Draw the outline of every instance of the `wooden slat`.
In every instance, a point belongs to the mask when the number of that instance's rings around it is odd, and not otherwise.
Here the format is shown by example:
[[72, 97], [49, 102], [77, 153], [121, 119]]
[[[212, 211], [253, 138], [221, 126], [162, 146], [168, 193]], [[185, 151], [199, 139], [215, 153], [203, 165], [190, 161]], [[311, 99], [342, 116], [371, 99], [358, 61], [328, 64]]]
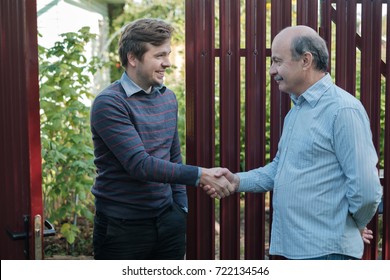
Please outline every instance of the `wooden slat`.
[[322, 2], [321, 0], [320, 11], [321, 16], [319, 32], [320, 36], [324, 39], [327, 45], [327, 47], [329, 51], [329, 59], [328, 72], [331, 73], [332, 59], [332, 53], [330, 52], [332, 44], [332, 24], [331, 26], [332, 18], [332, 11], [333, 9], [331, 5], [332, 1], [330, 0], [323, 0]]
[[311, 27], [315, 30], [319, 29], [318, 28], [318, 1], [304, 0], [298, 0], [297, 3], [297, 25], [306, 25]]
[[[246, 2], [246, 57], [245, 74], [246, 88], [245, 111], [245, 169], [250, 170], [265, 165], [266, 143], [266, 75], [268, 75], [266, 68], [266, 0], [252, 0]], [[245, 259], [265, 259], [265, 201], [264, 194], [245, 193]]]
[[[220, 142], [221, 148], [220, 153], [221, 165], [227, 168], [233, 172], [238, 172], [240, 168], [240, 0], [222, 0], [220, 3], [220, 46], [221, 53], [220, 62]], [[240, 194], [235, 194], [221, 200], [220, 218], [221, 222], [221, 234], [220, 245], [221, 259], [240, 259]]]
[[[5, 0], [0, 2], [1, 37], [0, 42], [1, 51], [0, 66], [0, 147], [1, 151], [0, 168], [0, 186], [2, 194], [2, 200], [0, 204], [0, 211], [2, 215], [0, 226], [0, 253], [1, 259], [34, 259], [34, 246], [32, 230], [32, 216], [39, 215], [43, 216], [41, 182], [42, 184], [40, 132], [38, 71], [37, 28], [36, 1], [12, 0]], [[29, 216], [30, 223], [29, 227], [30, 233], [28, 239], [14, 241], [7, 235], [7, 231], [20, 233], [25, 231], [24, 216]], [[27, 243], [30, 250], [24, 250]]]
[[347, 44], [347, 15], [346, 6], [347, 4], [345, 0], [337, 0], [336, 7], [336, 56], [337, 60], [336, 61], [336, 69], [334, 75], [336, 84], [345, 89], [346, 89], [346, 73], [347, 53], [351, 50], [348, 50], [346, 46]]
[[[367, 111], [370, 119], [374, 145], [379, 157], [380, 141], [380, 107], [381, 85], [381, 45], [382, 5], [381, 1], [372, 1], [374, 2], [363, 1], [362, 10], [363, 10], [362, 19], [362, 62], [361, 75], [362, 79], [361, 84], [361, 100]], [[378, 255], [377, 244], [378, 240], [376, 235], [371, 245], [366, 246], [364, 256], [365, 259], [377, 259]], [[377, 214], [368, 225], [374, 232], [378, 232], [378, 218]]]
[[[385, 141], [384, 154], [384, 164], [383, 195], [383, 202], [384, 200], [383, 209], [383, 229], [382, 252], [382, 259], [390, 260], [390, 141]], [[385, 111], [390, 113], [390, 54], [390, 32], [387, 32], [386, 37], [386, 85], [385, 94], [386, 96]], [[388, 113], [385, 116], [385, 131], [384, 135], [385, 139], [390, 139], [390, 114]], [[390, 30], [390, 1], [386, 1], [387, 3], [387, 23], [386, 21], [387, 30]]]
[[[214, 93], [215, 60], [214, 51], [214, 1], [208, 0], [200, 0], [198, 1], [186, 1], [186, 101], [187, 105], [186, 110], [186, 145], [187, 149], [186, 158], [186, 163], [206, 167], [213, 167], [215, 156]], [[188, 187], [189, 213], [188, 217], [187, 238], [187, 259], [214, 259], [215, 255], [215, 229], [214, 224], [215, 220], [214, 207], [214, 202], [200, 189], [196, 189], [192, 187]]]
[[[278, 86], [275, 81], [271, 80], [271, 103], [270, 132], [271, 137], [270, 152], [271, 160], [276, 155], [278, 144], [282, 131], [283, 125], [283, 121], [285, 116], [291, 107], [291, 102], [289, 96], [285, 93], [279, 91]], [[276, 1], [272, 1], [271, 12], [271, 35], [272, 39], [285, 27], [291, 26], [291, 9], [292, 11], [291, 2], [288, 1], [278, 0]], [[270, 213], [269, 224], [272, 225], [272, 191], [270, 201], [271, 205], [270, 209], [271, 209]], [[271, 239], [271, 226], [270, 228], [269, 235]], [[274, 259], [277, 257], [271, 257]]]

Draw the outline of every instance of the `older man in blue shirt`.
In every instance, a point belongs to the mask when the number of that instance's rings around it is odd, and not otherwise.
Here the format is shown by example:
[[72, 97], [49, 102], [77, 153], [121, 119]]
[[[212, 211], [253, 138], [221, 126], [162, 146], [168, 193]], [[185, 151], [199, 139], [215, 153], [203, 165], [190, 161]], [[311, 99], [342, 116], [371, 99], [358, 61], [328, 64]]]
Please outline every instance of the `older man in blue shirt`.
[[[358, 259], [362, 257], [364, 247], [362, 237], [365, 228], [374, 215], [381, 200], [382, 191], [376, 166], [378, 159], [373, 145], [369, 119], [360, 101], [347, 92], [335, 85], [327, 71], [329, 55], [324, 40], [312, 29], [306, 26], [297, 26], [284, 29], [275, 37], [272, 46], [272, 62], [270, 74], [278, 84], [281, 91], [289, 94], [294, 105], [285, 118], [283, 131], [278, 147], [278, 151], [273, 161], [263, 167], [246, 172], [232, 174], [227, 168], [219, 171], [235, 184], [237, 192], [262, 192], [273, 191], [273, 219], [270, 250], [270, 255], [279, 255], [289, 259]], [[206, 191], [213, 197], [213, 189], [205, 186]]]

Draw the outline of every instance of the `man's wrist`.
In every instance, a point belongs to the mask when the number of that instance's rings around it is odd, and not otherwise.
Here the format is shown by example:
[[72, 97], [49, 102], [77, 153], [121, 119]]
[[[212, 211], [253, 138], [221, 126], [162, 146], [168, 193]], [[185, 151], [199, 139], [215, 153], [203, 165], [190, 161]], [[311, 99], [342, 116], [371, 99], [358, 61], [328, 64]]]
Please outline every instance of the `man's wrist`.
[[195, 184], [196, 187], [199, 186], [202, 173], [202, 168], [200, 167], [198, 167], [198, 177]]
[[237, 173], [233, 175], [235, 176], [235, 177], [234, 181], [238, 183], [237, 184], [236, 192], [241, 192], [240, 189], [241, 178], [239, 174]]
[[236, 174], [234, 174], [234, 178], [233, 183], [236, 187], [235, 189], [235, 193], [236, 191], [237, 193], [240, 186], [240, 177]]

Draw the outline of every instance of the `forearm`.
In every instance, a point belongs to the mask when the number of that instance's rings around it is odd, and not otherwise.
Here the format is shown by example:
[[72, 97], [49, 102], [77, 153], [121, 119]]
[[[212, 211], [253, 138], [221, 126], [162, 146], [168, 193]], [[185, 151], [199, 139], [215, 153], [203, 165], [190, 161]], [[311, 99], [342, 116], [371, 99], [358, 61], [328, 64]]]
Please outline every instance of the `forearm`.
[[237, 191], [240, 192], [265, 192], [273, 190], [275, 176], [276, 174], [278, 162], [278, 156], [273, 161], [265, 166], [245, 172], [237, 173], [240, 181], [239, 187]]

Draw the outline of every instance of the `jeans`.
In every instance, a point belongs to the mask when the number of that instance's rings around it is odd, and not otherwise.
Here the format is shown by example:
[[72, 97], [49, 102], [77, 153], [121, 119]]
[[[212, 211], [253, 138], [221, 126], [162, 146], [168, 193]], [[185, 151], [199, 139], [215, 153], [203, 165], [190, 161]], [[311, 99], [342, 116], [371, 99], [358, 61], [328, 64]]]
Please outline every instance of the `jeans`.
[[329, 255], [325, 255], [320, 257], [305, 259], [308, 260], [356, 260], [358, 259], [347, 255], [339, 254], [327, 254]]
[[137, 220], [132, 220], [120, 219], [106, 216], [101, 213], [96, 213], [94, 220], [94, 230], [93, 235], [94, 259], [113, 260], [180, 260], [184, 259], [186, 244], [186, 224], [187, 214], [175, 203], [158, 217], [149, 219]]

